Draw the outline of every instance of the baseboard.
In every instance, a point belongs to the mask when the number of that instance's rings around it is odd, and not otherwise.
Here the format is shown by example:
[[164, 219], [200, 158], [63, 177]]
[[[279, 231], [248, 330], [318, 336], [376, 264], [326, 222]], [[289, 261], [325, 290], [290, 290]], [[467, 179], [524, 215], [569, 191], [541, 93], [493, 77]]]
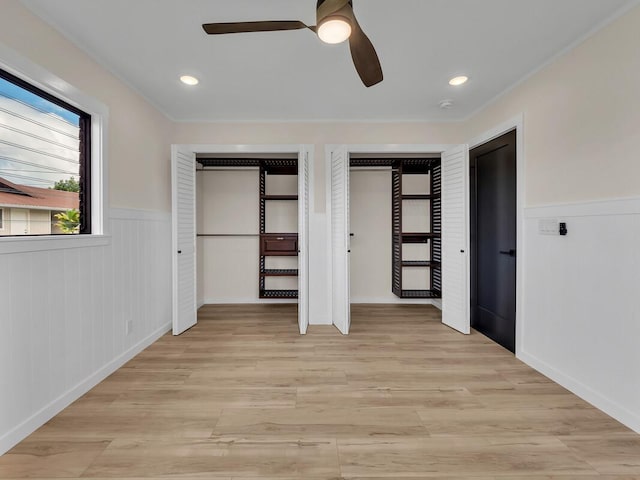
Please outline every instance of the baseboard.
[[432, 305], [434, 304], [434, 299], [406, 298], [400, 298], [395, 296], [393, 297], [384, 298], [378, 297], [353, 297], [349, 300], [351, 304], [409, 304]]
[[312, 319], [310, 317], [309, 325], [315, 326], [332, 325], [333, 325], [332, 319], [328, 317], [324, 317], [326, 318]]
[[166, 324], [121, 354], [75, 386], [54, 400], [23, 422], [8, 432], [0, 438], [0, 454], [1, 456], [56, 415], [61, 411], [94, 387], [166, 333], [171, 330], [171, 324]]
[[557, 383], [618, 421], [636, 432], [640, 434], [640, 416], [635, 414], [619, 404], [571, 377], [565, 374], [538, 358], [523, 351], [518, 353], [517, 358]]
[[246, 298], [232, 299], [228, 298], [212, 299], [205, 299], [203, 305], [225, 305], [248, 304], [297, 304], [297, 299], [261, 299], [253, 297], [251, 298]]

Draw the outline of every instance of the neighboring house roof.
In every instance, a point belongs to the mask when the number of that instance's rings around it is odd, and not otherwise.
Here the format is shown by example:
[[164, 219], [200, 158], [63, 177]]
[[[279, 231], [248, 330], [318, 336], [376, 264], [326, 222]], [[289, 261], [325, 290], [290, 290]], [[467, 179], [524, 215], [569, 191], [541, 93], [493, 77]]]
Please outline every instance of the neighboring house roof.
[[77, 209], [79, 206], [79, 197], [78, 193], [35, 187], [26, 186], [12, 183], [0, 176], [0, 207], [31, 208], [47, 208], [53, 210], [58, 210]]

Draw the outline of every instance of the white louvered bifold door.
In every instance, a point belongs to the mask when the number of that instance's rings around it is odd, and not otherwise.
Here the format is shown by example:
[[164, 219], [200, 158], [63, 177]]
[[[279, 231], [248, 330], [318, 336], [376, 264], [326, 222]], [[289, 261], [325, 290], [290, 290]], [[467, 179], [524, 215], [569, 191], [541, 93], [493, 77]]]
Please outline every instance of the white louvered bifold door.
[[331, 163], [331, 219], [332, 241], [332, 316], [334, 325], [345, 335], [349, 333], [350, 323], [350, 291], [349, 268], [349, 158], [345, 147], [340, 147], [332, 152]]
[[442, 317], [443, 323], [465, 334], [470, 334], [469, 259], [469, 228], [468, 201], [469, 169], [469, 153], [467, 145], [460, 145], [442, 154], [441, 176], [442, 210]]
[[302, 151], [299, 156], [298, 177], [298, 290], [298, 318], [300, 333], [306, 334], [309, 322], [309, 214], [309, 173], [310, 165], [307, 151]]
[[195, 244], [196, 240], [195, 181], [195, 154], [173, 146], [172, 151], [172, 215], [173, 305], [173, 335], [179, 335], [197, 323], [196, 287], [196, 253]]

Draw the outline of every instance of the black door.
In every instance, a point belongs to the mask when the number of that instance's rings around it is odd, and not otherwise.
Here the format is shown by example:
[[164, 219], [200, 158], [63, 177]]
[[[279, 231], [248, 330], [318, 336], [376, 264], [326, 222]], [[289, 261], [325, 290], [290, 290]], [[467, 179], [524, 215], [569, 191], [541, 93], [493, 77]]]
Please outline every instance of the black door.
[[516, 273], [516, 214], [517, 210], [516, 171], [516, 132], [513, 131], [474, 149], [470, 152], [471, 260], [471, 323], [472, 327], [511, 351], [515, 353]]

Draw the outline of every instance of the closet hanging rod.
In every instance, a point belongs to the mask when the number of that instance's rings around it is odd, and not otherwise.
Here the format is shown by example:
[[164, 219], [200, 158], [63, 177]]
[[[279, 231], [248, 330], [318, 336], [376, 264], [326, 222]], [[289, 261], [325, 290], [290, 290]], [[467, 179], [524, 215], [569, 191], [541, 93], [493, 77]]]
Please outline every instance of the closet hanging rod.
[[219, 171], [259, 171], [259, 167], [243, 166], [237, 167], [204, 167], [196, 169], [196, 172]]
[[259, 234], [198, 234], [195, 236], [200, 237], [258, 237], [261, 235]]
[[394, 167], [388, 166], [350, 166], [350, 170], [353, 171], [392, 171]]

